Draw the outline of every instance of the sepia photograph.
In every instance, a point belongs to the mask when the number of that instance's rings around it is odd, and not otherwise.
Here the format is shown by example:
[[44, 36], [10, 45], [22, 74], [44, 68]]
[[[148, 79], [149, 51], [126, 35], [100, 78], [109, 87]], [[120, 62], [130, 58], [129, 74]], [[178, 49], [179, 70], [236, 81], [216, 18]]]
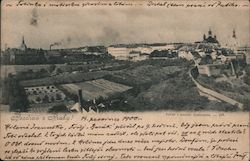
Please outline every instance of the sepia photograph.
[[54, 113], [88, 113], [121, 112], [170, 111], [220, 111], [227, 112], [250, 111], [250, 53], [249, 30], [249, 8], [235, 6], [224, 1], [215, 1], [215, 7], [207, 7], [201, 8], [203, 3], [196, 8], [183, 8], [180, 3], [175, 4], [170, 1], [148, 1], [135, 3], [133, 7], [128, 1], [111, 3], [114, 7], [109, 7], [109, 1], [100, 2], [96, 1], [87, 2], [83, 1], [62, 1], [56, 2], [52, 0], [50, 4], [24, 0], [15, 2], [15, 8], [5, 1], [1, 4], [1, 71], [0, 102], [1, 112]]
[[249, 0], [59, 0], [2, 0], [1, 5], [1, 39], [0, 72], [0, 160], [8, 161], [23, 160], [59, 160], [68, 161], [72, 160], [101, 161], [249, 161], [250, 154], [250, 37]]

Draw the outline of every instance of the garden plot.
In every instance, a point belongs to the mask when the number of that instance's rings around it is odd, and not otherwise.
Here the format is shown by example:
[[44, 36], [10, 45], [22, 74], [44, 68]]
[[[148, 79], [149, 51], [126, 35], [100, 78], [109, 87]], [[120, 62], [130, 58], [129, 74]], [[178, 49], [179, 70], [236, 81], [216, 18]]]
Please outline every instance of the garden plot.
[[78, 94], [78, 92], [81, 88], [82, 92], [82, 95], [84, 100], [92, 100], [96, 99], [100, 97], [106, 98], [113, 94], [117, 93], [121, 93], [126, 91], [132, 88], [133, 87], [131, 87], [117, 83], [112, 82], [104, 79], [98, 79], [96, 80], [79, 83], [74, 83], [61, 85], [62, 87], [71, 93], [76, 94]]
[[64, 100], [66, 96], [65, 95], [64, 93], [53, 85], [49, 86], [43, 86], [29, 87], [25, 87], [25, 91], [29, 102], [31, 104], [48, 103], [59, 102]]

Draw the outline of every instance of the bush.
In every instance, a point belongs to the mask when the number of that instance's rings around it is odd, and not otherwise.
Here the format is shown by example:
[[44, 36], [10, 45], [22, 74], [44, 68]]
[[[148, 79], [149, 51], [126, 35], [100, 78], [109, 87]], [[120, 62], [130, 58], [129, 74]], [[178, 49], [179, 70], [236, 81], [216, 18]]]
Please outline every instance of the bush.
[[60, 105], [56, 105], [49, 109], [48, 112], [51, 113], [59, 113], [57, 112], [68, 113], [69, 112], [68, 108], [63, 104], [58, 104]]

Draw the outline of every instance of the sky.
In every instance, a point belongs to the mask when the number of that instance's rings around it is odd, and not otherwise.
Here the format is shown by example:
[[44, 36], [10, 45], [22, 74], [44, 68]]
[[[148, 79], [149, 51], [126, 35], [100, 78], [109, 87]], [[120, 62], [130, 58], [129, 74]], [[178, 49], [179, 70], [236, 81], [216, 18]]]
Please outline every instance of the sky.
[[1, 45], [2, 49], [9, 47], [20, 47], [22, 36], [24, 36], [27, 46], [31, 48], [39, 48], [48, 49], [51, 44], [57, 44], [59, 48], [63, 48], [78, 47], [92, 45], [106, 45], [126, 43], [159, 43], [186, 42], [193, 42], [202, 40], [204, 32], [206, 35], [210, 27], [220, 42], [224, 45], [232, 35], [232, 30], [235, 28], [238, 39], [241, 45], [249, 44], [249, 8], [239, 9], [230, 8], [194, 9], [178, 9], [131, 7], [114, 8], [94, 7], [90, 8], [61, 9], [51, 8], [3, 8], [2, 13], [2, 28]]

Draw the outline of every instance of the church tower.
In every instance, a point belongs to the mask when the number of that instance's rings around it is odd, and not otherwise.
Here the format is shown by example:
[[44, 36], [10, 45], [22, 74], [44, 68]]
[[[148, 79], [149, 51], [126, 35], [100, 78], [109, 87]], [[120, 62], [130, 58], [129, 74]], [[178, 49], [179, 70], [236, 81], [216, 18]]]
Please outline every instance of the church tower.
[[206, 35], [204, 33], [203, 38], [203, 40], [206, 40]]
[[20, 50], [25, 51], [27, 48], [26, 43], [25, 45], [24, 35], [22, 38], [22, 42], [20, 48]]
[[237, 48], [238, 46], [239, 48], [239, 44], [237, 38], [235, 29], [233, 29], [232, 42], [232, 47], [235, 52]]
[[210, 27], [208, 33], [207, 38], [205, 34], [203, 36], [203, 41], [201, 42], [206, 43], [210, 43], [219, 44], [218, 40], [217, 39], [216, 35], [213, 36], [211, 29]]
[[231, 35], [230, 38], [228, 42], [228, 47], [232, 50], [237, 54], [237, 50], [239, 46], [239, 43], [237, 38], [235, 29], [233, 29], [232, 37]]
[[217, 36], [215, 35], [214, 34], [214, 39], [217, 40]]
[[208, 37], [212, 37], [212, 32], [210, 28], [209, 27], [208, 36]]

